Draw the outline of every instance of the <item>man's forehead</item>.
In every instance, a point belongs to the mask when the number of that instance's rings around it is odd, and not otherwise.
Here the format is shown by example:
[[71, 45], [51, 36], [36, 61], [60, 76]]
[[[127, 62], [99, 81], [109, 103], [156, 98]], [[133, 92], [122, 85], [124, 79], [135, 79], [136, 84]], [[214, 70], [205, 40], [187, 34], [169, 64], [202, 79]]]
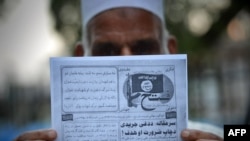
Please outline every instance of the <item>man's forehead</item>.
[[139, 32], [143, 35], [143, 32], [152, 32], [156, 30], [157, 28], [157, 31], [161, 29], [161, 20], [156, 16], [149, 12], [142, 9], [134, 8], [126, 8], [122, 7], [124, 8], [116, 8], [105, 11], [101, 13], [100, 13], [93, 18], [91, 20], [88, 24], [87, 29], [93, 31], [97, 34], [100, 32], [107, 34], [109, 33], [116, 34], [130, 34], [130, 32]]
[[116, 9], [111, 9], [101, 13], [95, 16], [88, 24], [87, 29], [89, 45], [92, 45], [98, 43], [104, 43], [125, 44], [132, 44], [138, 41], [144, 41], [148, 40], [158, 42], [160, 42], [161, 38], [161, 33], [162, 27], [160, 19], [151, 13], [147, 11], [141, 9], [135, 8], [114, 8]]
[[[116, 25], [116, 22], [119, 21], [124, 21], [122, 22], [126, 25], [132, 24], [131, 23], [135, 25], [140, 24], [141, 27], [142, 25], [142, 24], [154, 22], [157, 22], [157, 24], [161, 24], [161, 20], [156, 16], [150, 12], [147, 11], [142, 9], [136, 8], [127, 7], [124, 7], [120, 8], [115, 8], [108, 10], [102, 12], [97, 15], [91, 19], [88, 25], [93, 24], [100, 26], [103, 26], [105, 29], [107, 22], [113, 26], [116, 26], [121, 27], [121, 25]], [[127, 26], [123, 27], [121, 28], [127, 28], [125, 27]]]

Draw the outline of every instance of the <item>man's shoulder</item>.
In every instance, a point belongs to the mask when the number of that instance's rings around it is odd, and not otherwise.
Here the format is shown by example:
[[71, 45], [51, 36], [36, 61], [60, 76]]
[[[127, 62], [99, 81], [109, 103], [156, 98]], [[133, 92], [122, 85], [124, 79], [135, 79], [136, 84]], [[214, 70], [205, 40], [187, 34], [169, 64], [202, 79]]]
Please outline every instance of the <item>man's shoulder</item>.
[[189, 119], [188, 124], [188, 128], [193, 129], [195, 129], [203, 131], [212, 133], [217, 135], [221, 137], [225, 136], [224, 135], [223, 129], [217, 126], [210, 124], [201, 122], [191, 121]]

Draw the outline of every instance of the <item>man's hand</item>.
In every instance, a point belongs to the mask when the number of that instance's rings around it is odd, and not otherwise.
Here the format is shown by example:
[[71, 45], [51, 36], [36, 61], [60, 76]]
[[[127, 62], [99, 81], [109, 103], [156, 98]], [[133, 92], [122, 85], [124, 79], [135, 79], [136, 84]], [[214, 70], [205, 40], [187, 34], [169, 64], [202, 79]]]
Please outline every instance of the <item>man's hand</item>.
[[56, 131], [51, 129], [46, 129], [48, 130], [38, 130], [34, 131], [26, 132], [18, 136], [14, 141], [19, 141], [34, 140], [52, 141], [56, 139], [57, 135]]
[[223, 141], [223, 138], [220, 137], [214, 134], [210, 133], [197, 130], [187, 129], [186, 129], [181, 132], [181, 136], [184, 141]]

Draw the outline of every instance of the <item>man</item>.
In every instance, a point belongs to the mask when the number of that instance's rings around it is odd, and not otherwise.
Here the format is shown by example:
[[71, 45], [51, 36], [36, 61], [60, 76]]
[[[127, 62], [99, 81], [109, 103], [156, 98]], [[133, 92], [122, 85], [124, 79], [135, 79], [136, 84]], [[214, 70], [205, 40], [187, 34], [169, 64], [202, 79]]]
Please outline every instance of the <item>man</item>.
[[[164, 18], [162, 4], [162, 0], [104, 0], [106, 1], [98, 0], [83, 0], [83, 14], [84, 41], [83, 45], [77, 44], [75, 52], [76, 56], [88, 55], [95, 56], [104, 56], [127, 55], [144, 55], [156, 54], [177, 53], [177, 44], [175, 39], [167, 34], [164, 24]], [[201, 139], [209, 141], [223, 141], [222, 137], [214, 133], [198, 130], [190, 129], [194, 128], [190, 121], [188, 129], [182, 131], [181, 136], [184, 141], [196, 141]], [[15, 141], [32, 140], [42, 140], [51, 141], [56, 138], [56, 131], [48, 129], [49, 130], [44, 130], [27, 132], [19, 136]]]

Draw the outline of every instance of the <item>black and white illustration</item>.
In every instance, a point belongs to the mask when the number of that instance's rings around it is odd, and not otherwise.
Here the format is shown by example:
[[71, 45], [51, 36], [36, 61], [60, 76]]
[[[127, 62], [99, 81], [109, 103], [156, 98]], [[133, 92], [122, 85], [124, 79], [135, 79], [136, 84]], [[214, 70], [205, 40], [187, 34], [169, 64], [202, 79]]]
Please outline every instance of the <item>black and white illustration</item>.
[[[132, 69], [138, 69], [134, 67], [126, 67], [131, 71], [126, 71], [126, 73], [122, 72], [121, 71], [120, 75], [122, 78], [122, 74], [126, 76], [126, 78], [124, 82], [122, 92], [127, 101], [127, 107], [135, 108], [140, 109], [144, 111], [165, 111], [167, 110], [161, 107], [166, 107], [166, 105], [175, 105], [174, 98], [175, 89], [174, 86], [174, 66], [161, 66], [159, 67], [142, 67], [144, 71], [145, 72], [138, 72], [134, 73]], [[125, 108], [125, 104], [120, 107]], [[172, 99], [173, 99], [173, 102], [169, 103]], [[170, 70], [171, 67], [171, 71], [167, 71], [165, 70]], [[168, 76], [172, 76], [171, 78]], [[144, 70], [149, 70], [147, 71]], [[157, 69], [157, 74], [156, 72]]]

